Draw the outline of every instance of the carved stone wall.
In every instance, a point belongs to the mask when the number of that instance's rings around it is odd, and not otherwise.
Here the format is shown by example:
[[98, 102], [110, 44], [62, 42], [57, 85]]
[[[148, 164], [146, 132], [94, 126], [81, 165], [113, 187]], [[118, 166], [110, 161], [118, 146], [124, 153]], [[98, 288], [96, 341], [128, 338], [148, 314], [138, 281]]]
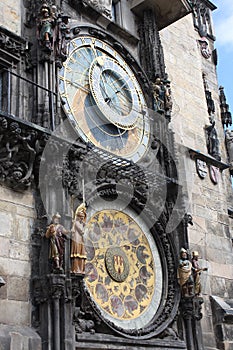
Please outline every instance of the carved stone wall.
[[[195, 168], [195, 163], [186, 152], [187, 149], [192, 149], [207, 156], [208, 152], [206, 143], [205, 126], [210, 125], [208, 109], [206, 101], [205, 90], [211, 91], [211, 98], [215, 108], [208, 108], [215, 120], [215, 127], [218, 134], [220, 152], [222, 157], [222, 163], [228, 163], [224, 141], [224, 134], [222, 126], [221, 113], [219, 106], [218, 87], [215, 64], [211, 57], [207, 58], [202, 56], [198, 42], [199, 36], [198, 32], [194, 30], [192, 14], [160, 32], [164, 53], [167, 72], [172, 79], [176, 82], [173, 86], [174, 109], [176, 112], [172, 119], [171, 125], [175, 133], [175, 141], [181, 145], [180, 150], [179, 160], [184, 160], [183, 166], [184, 174], [182, 181], [183, 185], [187, 190], [186, 208], [193, 214], [193, 225], [189, 230], [188, 238], [191, 250], [199, 251], [202, 267], [208, 266], [208, 271], [201, 274], [204, 299], [203, 310], [203, 318], [201, 322], [204, 332], [204, 339], [205, 349], [216, 349], [216, 344], [212, 335], [213, 331], [212, 315], [208, 295], [215, 295], [223, 297], [231, 297], [231, 293], [233, 282], [232, 278], [233, 274], [232, 266], [233, 258], [230, 224], [231, 220], [228, 215], [228, 208], [232, 200], [232, 190], [228, 170], [224, 170], [217, 175], [217, 182], [213, 183], [210, 177], [212, 171], [211, 167], [206, 167], [206, 176], [201, 180]], [[203, 72], [209, 87], [204, 87], [202, 77]], [[213, 41], [209, 41], [211, 50], [213, 48]]]
[[21, 35], [21, 1], [12, 1], [10, 2], [6, 0], [2, 0], [0, 6], [1, 19], [0, 20], [0, 25], [18, 35]]

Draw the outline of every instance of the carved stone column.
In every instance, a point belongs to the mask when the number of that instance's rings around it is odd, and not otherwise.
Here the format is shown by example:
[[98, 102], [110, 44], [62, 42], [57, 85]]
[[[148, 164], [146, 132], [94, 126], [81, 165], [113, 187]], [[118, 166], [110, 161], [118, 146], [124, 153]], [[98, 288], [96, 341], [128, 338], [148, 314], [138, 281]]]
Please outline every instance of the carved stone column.
[[163, 51], [158, 30], [156, 20], [156, 16], [154, 12], [150, 9], [144, 10], [140, 25], [139, 24], [140, 47], [140, 58], [141, 64], [147, 74], [148, 78], [152, 81], [154, 81], [155, 76], [164, 77], [165, 75], [165, 67]]
[[53, 350], [62, 350], [61, 345], [62, 341], [61, 337], [62, 333], [60, 320], [61, 318], [61, 314], [60, 301], [64, 298], [65, 286], [65, 275], [57, 274], [52, 274], [48, 276], [48, 281], [50, 286], [52, 303], [52, 307], [53, 311], [51, 315], [52, 317], [52, 332]]
[[180, 306], [181, 316], [183, 320], [185, 336], [186, 340], [187, 348], [189, 350], [204, 350], [202, 338], [202, 334], [201, 330], [200, 321], [202, 317], [201, 310], [201, 306], [203, 302], [203, 298], [199, 297], [183, 297], [180, 302]]

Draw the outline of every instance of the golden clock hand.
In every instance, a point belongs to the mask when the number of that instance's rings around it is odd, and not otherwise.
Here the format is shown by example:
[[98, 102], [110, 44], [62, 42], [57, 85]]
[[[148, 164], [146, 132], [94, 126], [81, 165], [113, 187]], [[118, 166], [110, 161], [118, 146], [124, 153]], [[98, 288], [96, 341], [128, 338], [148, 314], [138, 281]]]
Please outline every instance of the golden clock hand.
[[67, 79], [64, 80], [67, 82], [67, 83], [76, 87], [83, 90], [84, 91], [88, 93], [90, 93], [90, 89], [89, 89], [82, 85], [76, 82], [71, 81]]

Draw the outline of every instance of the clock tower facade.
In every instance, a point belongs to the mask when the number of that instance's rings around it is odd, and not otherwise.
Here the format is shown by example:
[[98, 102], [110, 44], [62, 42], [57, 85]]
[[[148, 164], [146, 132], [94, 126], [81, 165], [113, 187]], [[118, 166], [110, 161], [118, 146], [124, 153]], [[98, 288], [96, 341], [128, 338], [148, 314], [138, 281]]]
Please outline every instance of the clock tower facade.
[[0, 274], [2, 279], [0, 307], [10, 312], [0, 317], [0, 338], [6, 349], [13, 349], [16, 343], [31, 349], [53, 350], [90, 349], [159, 349], [216, 350], [232, 344], [232, 324], [230, 316], [223, 321], [221, 315], [231, 314], [232, 264], [231, 224], [232, 210], [230, 204], [231, 197], [232, 151], [230, 130], [225, 136], [225, 127], [231, 124], [231, 117], [222, 87], [219, 100], [216, 74], [217, 56], [211, 18], [215, 5], [208, 1], [164, 0], [149, 1], [127, 0], [114, 1], [70, 0], [41, 2], [28, 0], [13, 9], [6, 0], [3, 8], [9, 12], [9, 22], [3, 20], [0, 32], [2, 39], [0, 65], [0, 106], [2, 209], [2, 249]]

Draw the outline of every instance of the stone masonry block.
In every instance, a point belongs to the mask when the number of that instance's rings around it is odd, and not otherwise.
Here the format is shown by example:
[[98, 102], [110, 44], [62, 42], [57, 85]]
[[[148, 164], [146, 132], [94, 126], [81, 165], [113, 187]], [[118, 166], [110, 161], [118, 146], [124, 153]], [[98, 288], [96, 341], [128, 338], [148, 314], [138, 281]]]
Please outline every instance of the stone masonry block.
[[36, 332], [36, 331], [31, 328], [26, 326], [8, 325], [2, 325], [1, 323], [0, 328], [0, 350], [40, 350], [42, 349], [41, 344], [41, 339], [37, 333]]
[[30, 321], [30, 307], [29, 302], [16, 301], [12, 300], [0, 300], [0, 311], [1, 309], [0, 316], [0, 323], [4, 324], [13, 325], [29, 325]]
[[8, 278], [7, 289], [7, 295], [9, 300], [26, 301], [28, 301], [29, 297], [29, 279], [24, 278], [20, 277], [10, 277]]
[[18, 207], [23, 207], [30, 210], [34, 208], [34, 201], [33, 194], [30, 190], [23, 192], [24, 193], [14, 191], [6, 187], [2, 186], [0, 188], [0, 198], [5, 199], [5, 201], [16, 205]]
[[226, 288], [225, 279], [220, 277], [215, 277], [213, 276], [210, 283], [211, 287], [212, 296], [213, 295], [224, 297], [228, 297]]
[[4, 258], [0, 257], [0, 275], [11, 276], [26, 277], [30, 277], [31, 267], [30, 261], [12, 260], [14, 259]]
[[5, 238], [0, 236], [0, 256], [3, 257], [9, 257], [9, 250], [10, 242], [9, 238]]
[[30, 227], [31, 223], [31, 219], [29, 218], [17, 215], [16, 218], [16, 229], [14, 233], [16, 239], [18, 239], [24, 241], [28, 241], [30, 238], [30, 234], [31, 232]]
[[224, 214], [218, 213], [218, 220], [221, 224], [222, 223], [226, 225], [229, 225], [229, 216], [226, 214]]
[[16, 259], [20, 260], [29, 261], [30, 257], [29, 256], [29, 245], [15, 240], [10, 240], [9, 255], [10, 258], [12, 259]]
[[13, 229], [13, 217], [11, 213], [9, 213], [1, 211], [0, 214], [0, 236], [9, 237], [12, 235]]

